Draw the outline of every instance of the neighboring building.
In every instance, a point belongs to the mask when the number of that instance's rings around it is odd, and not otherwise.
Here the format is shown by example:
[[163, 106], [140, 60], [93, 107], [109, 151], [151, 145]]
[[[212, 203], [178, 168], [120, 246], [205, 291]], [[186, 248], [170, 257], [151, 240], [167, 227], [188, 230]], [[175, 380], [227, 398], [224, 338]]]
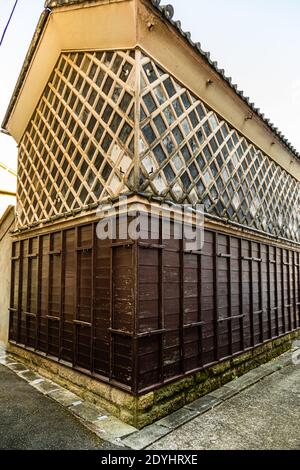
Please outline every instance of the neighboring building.
[[8, 339], [9, 323], [10, 291], [11, 279], [11, 259], [12, 241], [10, 232], [14, 229], [14, 218], [15, 216], [14, 207], [16, 200], [16, 188], [17, 176], [15, 172], [2, 163], [0, 161], [0, 347], [6, 347]]
[[[17, 227], [13, 240], [11, 318], [10, 329], [11, 350], [36, 363], [40, 361], [57, 374], [87, 385], [86, 375], [96, 380], [89, 390], [102, 398], [102, 403], [126, 421], [142, 426], [229, 380], [234, 372], [239, 373], [281, 351], [299, 333], [300, 325], [300, 236], [299, 232], [300, 156], [284, 137], [218, 68], [173, 18], [172, 6], [160, 7], [158, 0], [47, 1], [3, 125], [19, 144]], [[118, 207], [115, 197], [127, 194], [131, 206], [135, 201], [159, 210], [162, 202], [175, 205], [203, 203], [205, 208], [205, 239], [202, 251], [188, 251], [184, 240], [163, 240], [161, 218], [156, 238], [142, 241], [126, 240], [101, 241], [96, 237], [97, 211], [100, 202], [110, 201]]]
[[9, 206], [0, 218], [0, 293], [1, 291], [0, 300], [0, 347], [6, 347], [8, 342], [9, 324], [9, 310], [10, 304], [11, 282], [11, 259], [12, 243], [11, 232], [14, 228], [14, 223], [15, 217], [14, 210], [14, 206]]
[[16, 201], [16, 194], [17, 174], [12, 170], [2, 163], [0, 161], [0, 217], [3, 215], [9, 205], [15, 205]]

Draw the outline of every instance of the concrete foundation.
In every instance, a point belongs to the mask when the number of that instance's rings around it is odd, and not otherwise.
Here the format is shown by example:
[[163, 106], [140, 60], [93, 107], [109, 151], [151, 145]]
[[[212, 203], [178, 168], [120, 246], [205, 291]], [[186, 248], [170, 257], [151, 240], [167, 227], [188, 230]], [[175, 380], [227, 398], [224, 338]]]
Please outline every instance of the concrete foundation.
[[83, 398], [91, 401], [125, 422], [140, 429], [162, 418], [201, 397], [217, 389], [225, 384], [280, 355], [291, 348], [292, 342], [300, 337], [300, 330], [266, 343], [254, 349], [210, 367], [186, 378], [165, 385], [158, 389], [137, 397], [116, 388], [110, 384], [106, 384], [72, 369], [58, 362], [45, 357], [32, 351], [26, 350], [14, 344], [9, 344], [9, 352], [19, 358], [42, 375], [53, 380], [59, 384], [64, 386]]

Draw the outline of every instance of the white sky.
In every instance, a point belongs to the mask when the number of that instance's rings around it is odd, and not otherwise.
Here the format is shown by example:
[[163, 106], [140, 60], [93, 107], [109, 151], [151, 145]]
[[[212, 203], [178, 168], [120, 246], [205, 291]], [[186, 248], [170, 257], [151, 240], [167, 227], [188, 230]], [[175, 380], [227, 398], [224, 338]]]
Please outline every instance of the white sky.
[[[212, 56], [226, 72], [251, 99], [285, 134], [295, 147], [300, 150], [300, 62], [299, 57], [300, 35], [300, 0], [214, 0], [209, 2], [200, 0], [170, 0], [175, 8], [175, 19], [180, 19], [184, 29], [192, 32], [193, 40], [201, 42], [203, 49], [210, 51]], [[44, 5], [44, 0], [20, 0], [0, 52], [1, 73], [0, 78], [0, 121], [3, 118], [39, 17]], [[17, 159], [16, 145], [12, 139], [0, 133], [0, 161], [15, 169]], [[0, 6], [0, 33], [1, 35], [15, 0], [2, 0]]]

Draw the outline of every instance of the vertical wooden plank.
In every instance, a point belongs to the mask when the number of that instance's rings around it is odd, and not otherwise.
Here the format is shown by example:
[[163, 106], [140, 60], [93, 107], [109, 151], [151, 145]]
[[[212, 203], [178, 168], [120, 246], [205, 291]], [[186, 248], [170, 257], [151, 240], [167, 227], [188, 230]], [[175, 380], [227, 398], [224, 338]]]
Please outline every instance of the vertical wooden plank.
[[260, 340], [262, 344], [264, 341], [264, 325], [263, 321], [264, 317], [264, 301], [263, 303], [264, 298], [263, 279], [263, 262], [262, 245], [263, 244], [259, 243], [259, 257], [261, 261], [259, 263], [259, 290], [260, 290], [259, 294], [260, 306], [260, 311], [261, 313], [259, 314], [260, 318]]
[[284, 250], [285, 249], [281, 248], [281, 271], [282, 287], [281, 285], [282, 291], [282, 312], [283, 328], [283, 332], [286, 333], [286, 327], [285, 308], [285, 294], [284, 290], [285, 290], [284, 267]]
[[[14, 241], [12, 244], [12, 249], [11, 256], [12, 254], [11, 265], [11, 274], [10, 297], [10, 301], [9, 324], [9, 339], [16, 341], [18, 341], [19, 309], [19, 297], [20, 267], [20, 247], [21, 241]], [[18, 277], [16, 274], [18, 271]]]
[[[79, 231], [78, 226], [76, 226], [75, 231], [75, 241], [74, 245], [75, 253], [75, 279], [74, 304], [75, 308], [74, 309], [74, 316], [75, 316], [74, 320], [78, 320], [78, 303], [79, 301], [78, 296], [79, 284], [78, 267], [79, 269], [78, 262], [78, 249], [77, 251], [78, 245], [79, 236], [78, 231]], [[77, 363], [77, 326], [75, 322], [73, 320], [73, 367], [76, 367]]]
[[[113, 280], [114, 272], [114, 261], [113, 263], [114, 255], [114, 248], [111, 240], [110, 251], [110, 296], [109, 319], [109, 327], [110, 331], [111, 331], [114, 325], [114, 320], [113, 316], [114, 308], [114, 284]], [[111, 381], [112, 377], [112, 373], [114, 364], [113, 363], [114, 338], [114, 335], [110, 335], [109, 359], [109, 378]]]
[[300, 325], [300, 316], [299, 311], [300, 313], [300, 253], [296, 251], [295, 256], [295, 265], [296, 277], [295, 281], [296, 285], [295, 296], [296, 300], [295, 305], [295, 328], [298, 328]]
[[41, 308], [41, 288], [42, 266], [42, 245], [41, 236], [38, 236], [38, 256], [37, 260], [38, 264], [37, 269], [37, 294], [36, 315], [36, 330], [35, 349], [38, 350], [38, 345], [40, 328]]
[[215, 360], [218, 361], [220, 357], [219, 350], [219, 321], [218, 295], [218, 235], [215, 231], [214, 234], [214, 306], [215, 304], [214, 313], [214, 324], [215, 336], [214, 340], [215, 348]]
[[280, 329], [279, 320], [279, 311], [280, 307], [279, 296], [279, 285], [278, 266], [278, 252], [279, 248], [275, 247], [275, 284], [276, 310], [276, 322], [277, 336], [279, 336]]
[[296, 327], [297, 329], [300, 325], [300, 253], [296, 253], [296, 257], [297, 273], [297, 299], [296, 318]]
[[184, 373], [185, 371], [185, 354], [184, 333], [184, 326], [185, 322], [184, 318], [185, 304], [185, 287], [184, 283], [185, 261], [185, 257], [184, 253], [185, 247], [185, 242], [183, 237], [181, 238], [179, 247], [180, 253], [180, 313], [179, 326], [180, 330], [179, 334], [180, 344], [180, 354], [181, 372]]
[[14, 295], [15, 291], [15, 275], [16, 265], [17, 261], [12, 258], [16, 257], [15, 252], [16, 242], [12, 242], [11, 255], [11, 275], [10, 294], [10, 298], [9, 325], [9, 339], [15, 339], [14, 329], [15, 317], [17, 317], [17, 312], [13, 311], [15, 303]]
[[245, 336], [244, 321], [244, 311], [243, 290], [243, 240], [241, 237], [239, 240], [239, 285], [240, 311], [241, 315], [240, 322], [240, 330], [241, 346], [241, 350], [244, 351], [245, 349], [245, 341], [244, 334]]
[[[228, 254], [229, 256], [227, 261], [228, 265], [228, 307], [229, 315], [231, 318], [232, 314], [232, 262], [231, 264], [232, 247], [231, 236], [228, 236]], [[229, 352], [231, 356], [233, 353], [233, 322], [231, 319], [228, 323], [229, 346]]]
[[27, 313], [30, 312], [30, 300], [31, 292], [32, 274], [31, 269], [32, 265], [30, 256], [31, 254], [32, 239], [28, 239], [28, 243], [27, 264], [27, 282], [26, 303], [25, 324], [25, 346], [29, 346], [30, 344], [29, 331], [29, 325], [30, 319]]
[[133, 391], [136, 395], [138, 393], [139, 385], [139, 354], [138, 331], [138, 316], [139, 294], [138, 284], [139, 264], [139, 249], [138, 242], [135, 240], [133, 248], [133, 254], [134, 276], [134, 284], [135, 288], [134, 299], [134, 306], [132, 322], [133, 326], [133, 345], [132, 343], [133, 351], [133, 361], [134, 363], [132, 368], [133, 370]]
[[[53, 261], [52, 257], [51, 252], [53, 248], [53, 237], [51, 233], [50, 232], [49, 239], [49, 254], [48, 275], [48, 307], [47, 311], [49, 316], [50, 308], [50, 306], [52, 294], [52, 280], [53, 278], [52, 273]], [[50, 320], [47, 316], [46, 323], [46, 353], [48, 356], [49, 352], [49, 324]]]
[[[271, 292], [271, 264], [270, 249], [270, 245], [267, 245], [267, 275], [268, 295], [268, 319], [269, 333], [269, 337], [272, 338], [272, 319]], [[276, 264], [275, 267], [276, 269]]]
[[[164, 296], [164, 249], [159, 250], [159, 297], [160, 301], [159, 310], [159, 329], [163, 330], [165, 327]], [[160, 334], [159, 364], [159, 379], [161, 383], [164, 381], [164, 338], [165, 338], [164, 334]], [[162, 218], [160, 218], [159, 223], [159, 243], [162, 247], [163, 243], [163, 225]]]
[[203, 357], [203, 328], [202, 321], [203, 323], [202, 304], [202, 252], [201, 255], [197, 255], [198, 263], [198, 322], [202, 324], [198, 327], [198, 339], [199, 343], [198, 348], [198, 356], [199, 354], [198, 366], [202, 368], [204, 364]]
[[250, 271], [250, 317], [251, 337], [251, 344], [254, 348], [255, 342], [254, 319], [254, 289], [253, 282], [254, 284], [253, 277], [253, 260], [252, 262], [253, 254], [253, 242], [251, 241], [249, 242], [250, 248], [250, 256], [251, 260], [249, 261]]
[[63, 229], [61, 232], [61, 251], [60, 274], [60, 311], [59, 318], [60, 316], [59, 327], [59, 359], [63, 358], [62, 357], [63, 347], [63, 339], [64, 317], [64, 307], [63, 309], [64, 303], [65, 281], [65, 235]]
[[291, 270], [292, 266], [291, 255], [292, 254], [290, 250], [287, 250], [288, 260], [287, 258], [288, 266], [288, 298], [289, 298], [288, 302], [289, 308], [288, 306], [289, 316], [289, 331], [292, 331], [293, 327], [293, 315], [292, 311], [293, 307], [292, 300], [293, 295], [292, 294], [292, 287], [291, 276], [292, 278]]
[[292, 253], [293, 277], [293, 290], [294, 294], [293, 299], [293, 329], [297, 329], [297, 254], [294, 250]]
[[24, 246], [24, 242], [20, 240], [20, 257], [19, 278], [18, 299], [18, 319], [17, 338], [17, 342], [21, 343], [20, 342], [21, 336], [22, 306], [22, 297], [23, 281], [23, 267], [24, 259], [23, 261]]
[[92, 222], [92, 258], [91, 262], [92, 264], [91, 268], [92, 270], [91, 277], [92, 275], [91, 297], [92, 295], [91, 304], [91, 364], [90, 369], [93, 374], [94, 370], [95, 348], [95, 326], [96, 328], [95, 321], [95, 294], [96, 272], [97, 246], [96, 237], [96, 224]]

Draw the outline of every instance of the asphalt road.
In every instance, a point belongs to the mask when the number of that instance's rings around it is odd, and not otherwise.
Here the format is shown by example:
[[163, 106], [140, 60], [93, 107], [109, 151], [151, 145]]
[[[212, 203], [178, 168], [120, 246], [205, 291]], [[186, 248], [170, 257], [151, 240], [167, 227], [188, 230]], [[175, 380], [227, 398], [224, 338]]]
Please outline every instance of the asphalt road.
[[117, 448], [103, 441], [83, 426], [80, 421], [68, 411], [58, 404], [40, 393], [10, 370], [0, 365], [0, 450], [109, 450]]

